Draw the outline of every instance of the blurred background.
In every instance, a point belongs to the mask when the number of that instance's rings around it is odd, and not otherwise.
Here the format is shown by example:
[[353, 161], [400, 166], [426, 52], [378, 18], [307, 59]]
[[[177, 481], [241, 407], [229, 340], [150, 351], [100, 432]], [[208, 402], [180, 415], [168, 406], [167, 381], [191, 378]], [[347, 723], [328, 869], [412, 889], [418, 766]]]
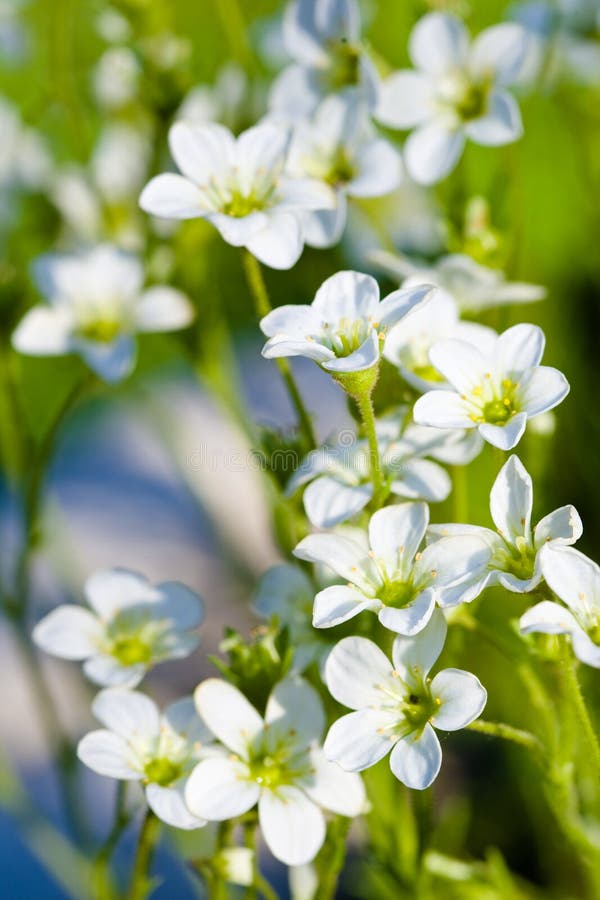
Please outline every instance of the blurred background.
[[[149, 282], [176, 284], [193, 299], [196, 323], [182, 335], [145, 337], [135, 375], [117, 388], [98, 388], [63, 425], [45, 490], [42, 537], [35, 559], [35, 602], [30, 625], [60, 601], [79, 599], [85, 577], [98, 566], [124, 566], [144, 572], [151, 580], [180, 579], [203, 595], [207, 611], [200, 650], [183, 663], [163, 665], [149, 677], [148, 688], [161, 702], [190, 691], [212, 668], [205, 655], [217, 652], [225, 623], [246, 632], [256, 624], [249, 607], [256, 578], [280, 557], [271, 512], [273, 487], [251, 449], [286, 442], [294, 419], [274, 366], [260, 357], [261, 341], [237, 252], [204, 222], [153, 222], [137, 208], [138, 193], [151, 174], [170, 168], [166, 132], [176, 117], [223, 122], [238, 133], [264, 114], [269, 83], [286, 61], [279, 32], [283, 4], [274, 0], [56, 0], [52, 3], [0, 0], [0, 380], [14, 368], [29, 420], [16, 429], [0, 405], [0, 583], [8, 592], [21, 539], [21, 503], [13, 477], [23, 463], [22, 431], [39, 440], [82, 370], [79, 360], [18, 358], [10, 350], [10, 335], [25, 310], [37, 300], [30, 264], [39, 253], [107, 240], [145, 256]], [[535, 480], [535, 519], [569, 501], [578, 507], [585, 529], [580, 548], [594, 558], [600, 546], [600, 411], [598, 399], [600, 312], [600, 63], [599, 6], [593, 2], [529, 3], [366, 0], [360, 3], [366, 42], [381, 72], [407, 64], [407, 38], [416, 20], [433, 7], [457, 11], [474, 32], [510, 17], [526, 22], [538, 51], [519, 90], [526, 138], [494, 152], [470, 145], [456, 174], [430, 192], [407, 183], [386, 199], [354, 204], [342, 245], [327, 252], [307, 249], [292, 272], [265, 272], [274, 304], [310, 302], [322, 280], [342, 267], [375, 272], [385, 293], [398, 285], [373, 269], [368, 253], [384, 234], [386, 245], [430, 262], [445, 252], [463, 251], [519, 280], [545, 285], [549, 296], [541, 303], [489, 311], [479, 319], [501, 330], [518, 320], [539, 323], [548, 335], [545, 362], [566, 372], [572, 392], [543, 432], [528, 433], [518, 452]], [[518, 876], [492, 894], [483, 886], [467, 896], [578, 896], [577, 875], [521, 756], [482, 738], [453, 736], [436, 794], [440, 845], [488, 862], [501, 886], [505, 862]], [[0, 619], [0, 730], [3, 762], [0, 783], [0, 893], [7, 900], [77, 896], [68, 880], [77, 863], [60, 843], [61, 813], [44, 737], [20, 649], [9, 623]], [[527, 727], [513, 671], [505, 659], [464, 632], [452, 638], [490, 692], [488, 716]], [[89, 691], [76, 666], [44, 659], [44, 673], [68, 732], [76, 739], [90, 726]], [[293, 366], [323, 440], [352, 423], [342, 395], [317, 367], [298, 360]], [[489, 525], [488, 500], [499, 461], [488, 446], [469, 470], [468, 521]], [[362, 868], [357, 849], [339, 896], [399, 896], [374, 869]], [[108, 829], [114, 784], [81, 772], [84, 795], [97, 813], [92, 827], [98, 840]], [[183, 866], [165, 843], [161, 856], [159, 898], [194, 896]], [[525, 607], [522, 597], [488, 594], [480, 614], [490, 624], [517, 618]], [[588, 695], [598, 697], [600, 675], [590, 669], [582, 673]], [[453, 517], [452, 499], [431, 510], [437, 522]], [[62, 854], [67, 861], [59, 873], [51, 863]], [[275, 868], [270, 875], [287, 890]], [[25, 787], [15, 787], [15, 770]]]

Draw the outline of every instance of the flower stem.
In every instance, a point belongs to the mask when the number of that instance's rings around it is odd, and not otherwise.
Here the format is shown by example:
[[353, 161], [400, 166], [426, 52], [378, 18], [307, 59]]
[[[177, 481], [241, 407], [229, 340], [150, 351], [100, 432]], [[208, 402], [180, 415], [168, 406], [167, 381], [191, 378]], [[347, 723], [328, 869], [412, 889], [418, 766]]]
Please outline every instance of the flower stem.
[[160, 821], [151, 810], [147, 810], [140, 830], [136, 855], [129, 889], [126, 896], [127, 900], [145, 900], [152, 888], [152, 881], [150, 877], [150, 869], [156, 847], [160, 834]]
[[[296, 384], [288, 360], [277, 357], [276, 362], [285, 383], [290, 399], [298, 417], [299, 422], [311, 449], [317, 447], [317, 442], [311, 418], [309, 414]], [[246, 249], [243, 256], [244, 269], [248, 285], [254, 301], [256, 314], [260, 319], [268, 314], [272, 309], [259, 261]]]
[[470, 730], [507, 740], [517, 744], [529, 750], [540, 761], [543, 757], [545, 753], [544, 748], [540, 740], [530, 732], [516, 728], [504, 723], [491, 722], [481, 719], [477, 719], [466, 727]]
[[362, 391], [354, 396], [360, 415], [369, 446], [370, 468], [373, 487], [373, 498], [374, 508], [378, 506], [383, 493], [384, 481], [376, 429], [376, 423], [371, 395], [371, 391]]
[[574, 711], [579, 723], [591, 756], [596, 774], [600, 774], [600, 746], [597, 735], [593, 726], [577, 675], [576, 662], [572, 657], [565, 661], [563, 673], [567, 695], [572, 702]]
[[318, 858], [319, 880], [319, 885], [316, 896], [320, 900], [332, 900], [336, 895], [338, 882], [346, 857], [347, 836], [351, 825], [351, 819], [343, 816], [336, 816], [329, 825], [327, 840]]
[[245, 897], [249, 900], [257, 900], [258, 896], [257, 883], [260, 875], [256, 844], [256, 820], [253, 816], [243, 823], [244, 845], [252, 851], [252, 883], [245, 889]]

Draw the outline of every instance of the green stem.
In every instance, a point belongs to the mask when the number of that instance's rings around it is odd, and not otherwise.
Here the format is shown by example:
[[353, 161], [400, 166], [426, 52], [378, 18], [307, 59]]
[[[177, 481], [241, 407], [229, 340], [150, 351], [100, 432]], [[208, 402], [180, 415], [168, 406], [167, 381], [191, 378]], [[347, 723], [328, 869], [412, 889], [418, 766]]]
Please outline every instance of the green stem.
[[453, 481], [453, 492], [452, 496], [453, 502], [453, 522], [462, 523], [467, 523], [469, 519], [468, 473], [466, 465], [457, 465], [452, 467]]
[[539, 762], [545, 755], [544, 748], [540, 740], [530, 732], [516, 728], [504, 723], [491, 722], [484, 720], [478, 719], [466, 726], [468, 729], [474, 731], [503, 739], [517, 744], [529, 750], [536, 758]]
[[318, 858], [319, 884], [314, 900], [333, 900], [336, 894], [339, 877], [345, 862], [346, 853], [347, 837], [351, 824], [351, 819], [342, 816], [338, 816], [330, 822], [327, 840]]
[[[259, 320], [273, 310], [271, 305], [259, 261], [246, 249], [243, 256], [244, 269], [248, 285], [254, 301], [257, 316]], [[290, 399], [295, 410], [301, 427], [312, 450], [317, 446], [317, 442], [311, 418], [306, 408], [293, 376], [287, 359], [277, 358], [276, 361], [286, 386]]]
[[160, 821], [151, 810], [147, 810], [140, 831], [130, 886], [126, 896], [127, 900], [145, 900], [152, 888], [152, 880], [150, 876], [150, 869], [160, 834]]
[[243, 823], [244, 843], [245, 847], [252, 851], [252, 869], [253, 875], [252, 884], [247, 887], [245, 891], [245, 897], [249, 900], [258, 900], [258, 894], [257, 885], [260, 875], [258, 859], [256, 847], [256, 818], [253, 816]]
[[366, 390], [353, 395], [361, 417], [364, 430], [369, 446], [370, 468], [373, 487], [373, 502], [375, 509], [381, 501], [384, 489], [384, 479], [376, 430], [376, 423], [371, 392]]
[[572, 702], [575, 714], [578, 720], [592, 759], [596, 774], [600, 773], [600, 746], [597, 735], [593, 726], [577, 675], [576, 662], [572, 656], [565, 661], [562, 671], [567, 695]]

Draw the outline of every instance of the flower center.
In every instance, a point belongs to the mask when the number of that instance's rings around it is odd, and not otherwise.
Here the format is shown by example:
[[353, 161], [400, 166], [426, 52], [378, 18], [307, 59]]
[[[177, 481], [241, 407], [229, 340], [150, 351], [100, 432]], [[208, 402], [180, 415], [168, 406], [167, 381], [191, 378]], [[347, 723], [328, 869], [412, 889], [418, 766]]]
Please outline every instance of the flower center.
[[383, 587], [378, 590], [377, 597], [384, 605], [397, 608], [404, 607], [410, 603], [414, 597], [415, 593], [415, 588], [411, 581], [393, 580], [384, 583]]
[[462, 122], [468, 122], [481, 117], [486, 113], [490, 88], [490, 80], [472, 81], [468, 75], [461, 71], [457, 71], [443, 82], [440, 93], [440, 100], [442, 107], [450, 108]]
[[333, 328], [330, 323], [325, 323], [322, 343], [333, 351], [337, 357], [346, 357], [359, 348], [367, 338], [373, 326], [371, 322], [363, 318], [352, 320], [348, 318], [342, 318], [336, 323], [337, 327]]
[[347, 151], [342, 147], [338, 147], [329, 162], [329, 167], [325, 173], [324, 180], [333, 187], [341, 186], [350, 182], [354, 177], [356, 173], [356, 168]]
[[126, 666], [134, 665], [140, 663], [147, 663], [150, 661], [152, 654], [150, 646], [139, 637], [121, 637], [116, 639], [112, 646], [111, 654], [122, 664]]
[[407, 723], [411, 726], [411, 730], [421, 730], [434, 714], [439, 706], [439, 704], [431, 695], [428, 683], [423, 684], [413, 688], [410, 692], [404, 696], [401, 706], [402, 714]]
[[165, 757], [152, 759], [144, 766], [144, 774], [147, 781], [162, 786], [167, 786], [177, 779], [182, 773], [182, 766]]
[[516, 395], [519, 384], [507, 378], [502, 380], [499, 395], [492, 392], [487, 384], [478, 386], [472, 390], [472, 400], [478, 408], [476, 412], [469, 414], [472, 421], [479, 423], [487, 423], [497, 425], [502, 425], [509, 421], [519, 410]]
[[332, 94], [346, 87], [357, 85], [360, 79], [360, 48], [345, 39], [329, 43], [329, 65], [324, 76], [325, 85]]
[[222, 204], [221, 208], [221, 212], [226, 215], [237, 218], [242, 218], [256, 211], [264, 209], [266, 205], [266, 198], [252, 192], [246, 195], [238, 191], [232, 191], [229, 199]]
[[115, 317], [106, 316], [91, 320], [80, 325], [77, 331], [79, 337], [85, 340], [102, 343], [111, 343], [118, 335], [122, 329], [122, 323]]

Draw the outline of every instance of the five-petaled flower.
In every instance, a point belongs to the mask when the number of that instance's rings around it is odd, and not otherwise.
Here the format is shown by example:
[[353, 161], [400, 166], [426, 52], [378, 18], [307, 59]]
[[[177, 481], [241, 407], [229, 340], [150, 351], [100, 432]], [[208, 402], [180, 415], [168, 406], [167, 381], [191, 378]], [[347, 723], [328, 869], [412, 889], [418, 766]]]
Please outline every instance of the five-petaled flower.
[[371, 276], [353, 271], [341, 271], [330, 277], [321, 285], [311, 305], [284, 305], [270, 312], [259, 322], [263, 333], [269, 338], [262, 351], [264, 357], [303, 356], [312, 359], [333, 375], [343, 375], [368, 369], [378, 364], [389, 329], [409, 312], [427, 299], [431, 289], [428, 285], [393, 292], [381, 301], [378, 284]]
[[542, 574], [548, 586], [565, 605], [549, 600], [543, 600], [525, 612], [520, 620], [521, 633], [539, 632], [550, 634], [563, 634], [570, 635], [574, 653], [580, 661], [595, 668], [600, 668], [600, 566], [575, 549], [567, 546], [548, 545], [541, 550], [540, 554]]
[[497, 338], [491, 352], [486, 354], [473, 345], [460, 340], [448, 339], [434, 344], [429, 353], [431, 363], [446, 379], [453, 390], [432, 390], [418, 399], [414, 408], [414, 421], [426, 425], [448, 428], [477, 428], [486, 441], [503, 450], [509, 450], [515, 447], [524, 433], [528, 419], [550, 410], [560, 403], [569, 392], [569, 385], [564, 375], [555, 368], [539, 365], [544, 350], [545, 340], [543, 331], [537, 326], [522, 323], [509, 328]]
[[168, 824], [181, 829], [191, 830], [205, 825], [206, 821], [190, 812], [184, 801], [184, 792], [189, 774], [203, 754], [215, 752], [210, 746], [214, 738], [197, 713], [192, 697], [185, 697], [168, 706], [161, 715], [155, 703], [143, 693], [121, 688], [110, 688], [99, 692], [92, 704], [92, 713], [105, 727], [87, 734], [80, 741], [77, 750], [79, 758], [84, 764], [99, 774], [119, 780], [138, 781], [144, 786], [146, 801], [157, 817]]
[[258, 259], [274, 269], [289, 269], [296, 263], [302, 252], [304, 240], [302, 214], [307, 211], [335, 208], [335, 195], [330, 186], [316, 179], [290, 177], [285, 171], [289, 140], [288, 129], [266, 121], [247, 130], [236, 139], [228, 129], [218, 124], [193, 125], [179, 121], [169, 131], [170, 152], [182, 174], [167, 173], [156, 176], [145, 187], [140, 198], [141, 209], [156, 216], [177, 219], [204, 218], [217, 228], [224, 240], [236, 247], [244, 246]]
[[185, 791], [186, 802], [192, 813], [209, 820], [221, 821], [242, 815], [258, 804], [258, 819], [264, 839], [274, 856], [287, 865], [300, 865], [312, 860], [323, 844], [326, 827], [322, 809], [354, 818], [365, 807], [365, 792], [360, 776], [345, 772], [326, 758], [320, 745], [325, 719], [321, 702], [315, 690], [302, 679], [290, 677], [276, 685], [268, 700], [264, 719], [237, 688], [219, 679], [208, 679], [199, 685], [195, 693], [196, 706], [202, 718], [216, 736], [231, 752], [231, 756], [202, 760], [191, 774]]
[[35, 267], [35, 275], [40, 289], [47, 299], [49, 304], [36, 306], [27, 312], [13, 334], [12, 343], [16, 350], [27, 355], [50, 356], [79, 353], [92, 370], [105, 381], [116, 382], [129, 375], [135, 365], [136, 349], [135, 336], [137, 332], [156, 332], [177, 330], [187, 327], [193, 319], [194, 312], [191, 303], [181, 292], [166, 286], [156, 286], [143, 290], [144, 273], [140, 259], [111, 246], [103, 244], [83, 253], [70, 255], [50, 254], [39, 259]]
[[395, 776], [408, 787], [419, 790], [427, 788], [435, 779], [441, 766], [442, 752], [434, 727], [448, 732], [464, 728], [480, 715], [486, 703], [487, 693], [477, 678], [469, 672], [454, 668], [443, 669], [431, 679], [428, 673], [442, 652], [446, 634], [446, 624], [442, 611], [436, 610], [425, 630], [413, 638], [398, 636], [394, 641], [392, 653], [393, 665], [379, 647], [369, 639], [358, 637], [344, 638], [333, 648], [325, 667], [326, 686], [337, 701], [354, 711], [333, 722], [323, 746], [327, 757], [348, 771], [361, 771], [375, 764], [391, 751], [390, 766]]
[[189, 588], [178, 582], [163, 582], [153, 587], [143, 575], [122, 569], [98, 570], [87, 579], [84, 590], [90, 610], [73, 604], [59, 606], [42, 619], [34, 628], [33, 639], [45, 652], [66, 659], [84, 661], [83, 670], [90, 680], [103, 686], [121, 686], [134, 687], [139, 684], [149, 669], [161, 662], [188, 656], [198, 645], [198, 637], [192, 632], [203, 620], [203, 603]]
[[463, 23], [453, 15], [436, 12], [424, 16], [417, 24], [410, 37], [410, 55], [417, 71], [407, 70], [394, 73], [381, 85], [376, 116], [382, 124], [401, 129], [417, 128], [406, 140], [404, 156], [408, 172], [416, 182], [432, 184], [444, 178], [455, 166], [462, 153], [467, 139], [485, 146], [497, 146], [516, 141], [522, 134], [522, 121], [517, 103], [505, 87], [516, 82], [527, 53], [528, 42], [526, 29], [514, 23], [501, 24], [485, 30], [469, 45], [469, 35]]
[[531, 478], [516, 455], [512, 455], [499, 472], [490, 494], [490, 510], [497, 531], [472, 525], [455, 524], [431, 525], [428, 536], [440, 537], [462, 535], [479, 535], [488, 543], [490, 554], [488, 562], [478, 587], [478, 593], [496, 582], [511, 591], [522, 593], [531, 591], [542, 581], [541, 558], [541, 549], [546, 546], [574, 544], [581, 536], [583, 529], [579, 515], [572, 505], [563, 506], [542, 518], [532, 530], [531, 523], [533, 500], [533, 487]]
[[299, 558], [328, 566], [348, 583], [329, 586], [316, 595], [313, 612], [313, 625], [318, 628], [327, 628], [348, 620], [364, 610], [375, 611], [382, 625], [400, 634], [413, 635], [422, 630], [430, 619], [437, 603], [450, 607], [471, 598], [472, 584], [477, 584], [488, 555], [487, 544], [478, 536], [447, 537], [419, 551], [429, 520], [428, 506], [423, 503], [405, 503], [386, 507], [374, 513], [369, 521], [368, 536], [360, 534], [352, 538], [340, 534], [322, 533], [309, 535], [298, 544], [293, 553]]

